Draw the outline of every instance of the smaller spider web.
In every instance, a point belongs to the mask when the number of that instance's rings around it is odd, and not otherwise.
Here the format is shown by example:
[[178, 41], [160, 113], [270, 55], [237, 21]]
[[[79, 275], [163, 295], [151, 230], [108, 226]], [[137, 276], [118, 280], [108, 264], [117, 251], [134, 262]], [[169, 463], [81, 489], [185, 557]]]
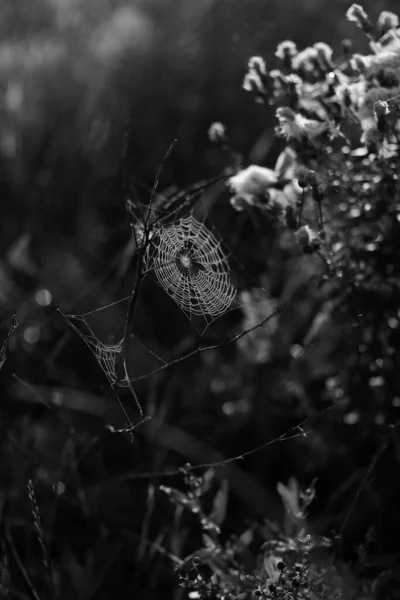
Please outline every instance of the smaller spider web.
[[175, 302], [190, 320], [195, 316], [202, 316], [208, 325], [228, 310], [236, 296], [236, 290], [231, 281], [230, 272], [227, 258], [217, 238], [207, 229], [205, 225], [190, 215], [180, 219], [172, 224], [161, 227], [156, 230], [145, 256], [145, 266], [146, 272], [153, 271], [159, 285]]
[[[122, 377], [117, 376], [117, 358], [122, 354], [123, 338], [117, 344], [105, 344], [99, 340], [92, 330], [84, 316], [80, 315], [67, 315], [61, 313], [64, 318], [73, 331], [78, 334], [95, 357], [98, 363], [112, 388], [117, 387], [130, 387], [131, 385], [128, 375], [126, 374]], [[74, 322], [81, 322], [87, 330], [88, 334], [83, 333], [79, 327]]]

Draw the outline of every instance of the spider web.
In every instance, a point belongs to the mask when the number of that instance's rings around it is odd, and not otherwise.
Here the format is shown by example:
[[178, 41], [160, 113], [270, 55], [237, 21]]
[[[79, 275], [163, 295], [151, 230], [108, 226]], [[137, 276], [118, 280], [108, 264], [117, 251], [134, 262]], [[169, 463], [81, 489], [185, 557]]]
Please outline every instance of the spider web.
[[146, 272], [153, 271], [161, 288], [170, 296], [190, 320], [196, 315], [203, 317], [208, 325], [228, 310], [236, 296], [236, 290], [231, 281], [228, 260], [217, 238], [207, 229], [205, 225], [190, 215], [169, 225], [158, 228], [154, 235], [145, 255], [145, 266]]
[[[85, 318], [85, 315], [80, 315], [64, 314], [59, 308], [59, 311], [70, 327], [84, 342], [93, 354], [106, 377], [111, 388], [114, 392], [116, 388], [128, 388], [132, 395], [139, 410], [140, 417], [143, 417], [143, 411], [129, 376], [125, 368], [122, 376], [118, 375], [117, 370], [117, 366], [119, 359], [122, 355], [123, 347], [123, 338], [115, 344], [106, 344], [98, 339]], [[118, 401], [130, 427], [133, 428], [134, 426], [123, 405], [117, 394], [116, 397]], [[89, 333], [85, 334], [74, 322], [81, 322]]]
[[[78, 334], [92, 352], [111, 386], [122, 387], [130, 386], [125, 375], [123, 378], [117, 376], [116, 369], [116, 365], [117, 359], [122, 350], [122, 338], [117, 344], [105, 344], [99, 340], [90, 327], [83, 315], [67, 315], [61, 313], [73, 331]], [[83, 323], [89, 333], [85, 334], [74, 324], [74, 320]]]

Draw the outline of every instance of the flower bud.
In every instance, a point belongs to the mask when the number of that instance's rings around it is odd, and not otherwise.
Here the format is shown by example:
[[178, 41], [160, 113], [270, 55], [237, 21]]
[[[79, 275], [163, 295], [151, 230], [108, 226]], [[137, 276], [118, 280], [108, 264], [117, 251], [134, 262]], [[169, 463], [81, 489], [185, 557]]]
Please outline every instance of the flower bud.
[[306, 188], [315, 185], [317, 178], [315, 171], [309, 169], [303, 166], [299, 166], [296, 172], [296, 176], [298, 180], [299, 186], [302, 188]]
[[347, 59], [350, 58], [351, 55], [353, 50], [353, 42], [351, 39], [347, 38], [348, 39], [344, 39], [341, 44], [342, 48], [344, 54]]

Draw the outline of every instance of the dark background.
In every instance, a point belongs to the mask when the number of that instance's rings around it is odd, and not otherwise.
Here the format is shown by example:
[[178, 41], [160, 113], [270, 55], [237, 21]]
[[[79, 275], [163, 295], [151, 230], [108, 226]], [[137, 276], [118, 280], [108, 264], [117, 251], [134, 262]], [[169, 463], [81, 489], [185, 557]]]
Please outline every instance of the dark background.
[[[246, 519], [282, 519], [282, 507], [275, 485], [293, 475], [306, 487], [317, 476], [317, 498], [311, 509], [310, 528], [326, 535], [339, 530], [361, 485], [362, 491], [343, 532], [343, 559], [349, 561], [372, 524], [377, 532], [372, 575], [398, 560], [398, 446], [385, 438], [399, 403], [391, 398], [367, 400], [355, 393], [349, 405], [330, 410], [328, 383], [345, 370], [355, 343], [346, 314], [336, 314], [335, 327], [329, 326], [301, 360], [292, 358], [322, 300], [310, 279], [316, 265], [277, 238], [274, 227], [234, 212], [223, 184], [207, 191], [204, 200], [217, 232], [234, 253], [240, 291], [261, 284], [275, 299], [290, 301], [272, 332], [261, 330], [270, 342], [269, 358], [258, 363], [246, 342], [199, 354], [135, 385], [149, 421], [140, 428], [132, 444], [126, 437], [105, 434], [104, 425], [123, 426], [123, 417], [92, 354], [55, 309], [78, 315], [105, 306], [129, 294], [132, 286], [130, 230], [125, 208], [126, 171], [121, 160], [128, 142], [129, 183], [143, 203], [148, 202], [156, 171], [173, 139], [179, 140], [163, 166], [158, 190], [178, 189], [221, 173], [227, 158], [208, 140], [207, 129], [214, 120], [226, 124], [231, 142], [247, 164], [254, 162], [272, 167], [283, 144], [274, 134], [274, 110], [258, 104], [240, 88], [250, 55], [263, 55], [269, 68], [276, 66], [275, 47], [283, 39], [293, 39], [300, 48], [324, 40], [340, 55], [340, 40], [351, 35], [361, 52], [367, 49], [366, 41], [344, 17], [350, 3], [339, 0], [153, 0], [124, 2], [101, 0], [16, 0], [0, 5], [0, 310], [4, 334], [14, 313], [20, 323], [10, 343], [8, 359], [2, 369], [0, 501], [22, 559], [40, 590], [41, 559], [32, 527], [26, 484], [32, 479], [59, 582], [59, 598], [156, 597], [162, 588], [169, 598], [176, 587], [171, 564], [151, 543], [183, 556], [197, 547], [197, 537], [186, 525], [176, 526], [173, 510], [153, 487], [166, 479], [138, 476], [147, 472], [164, 472], [186, 463], [208, 463], [239, 454], [277, 437], [307, 417], [307, 436], [272, 445], [221, 471], [231, 487], [226, 530], [240, 530]], [[195, 328], [151, 280], [143, 288], [133, 327], [139, 339], [129, 359], [133, 377], [146, 374], [160, 364], [143, 344], [168, 362], [200, 344]], [[126, 302], [91, 315], [90, 324], [101, 341], [112, 343], [122, 336]], [[222, 343], [248, 326], [243, 311], [237, 308], [207, 331], [205, 343]], [[398, 3], [367, 0], [363, 5], [373, 19]], [[365, 476], [378, 451], [384, 456], [365, 485]], [[137, 416], [131, 397], [122, 395], [134, 420]], [[23, 582], [17, 584], [16, 597], [27, 597]], [[145, 509], [154, 492], [156, 510]], [[143, 534], [143, 520], [150, 514], [149, 521]], [[179, 476], [167, 481], [180, 485]]]

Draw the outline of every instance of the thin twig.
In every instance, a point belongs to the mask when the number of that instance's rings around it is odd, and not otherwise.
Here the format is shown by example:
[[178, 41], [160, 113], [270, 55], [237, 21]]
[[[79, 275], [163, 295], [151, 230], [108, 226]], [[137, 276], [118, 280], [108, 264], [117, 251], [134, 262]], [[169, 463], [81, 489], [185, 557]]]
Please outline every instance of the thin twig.
[[35, 589], [29, 576], [23, 564], [16, 548], [12, 539], [12, 537], [8, 528], [3, 521], [1, 524], [2, 533], [9, 549], [17, 566], [20, 571], [23, 578], [33, 600], [41, 600]]
[[18, 326], [19, 324], [16, 318], [16, 315], [13, 315], [11, 325], [5, 339], [3, 344], [0, 350], [0, 367], [2, 363], [5, 356], [5, 355], [9, 341], [14, 332]]
[[[135, 275], [133, 289], [128, 308], [127, 313], [122, 344], [122, 361], [124, 370], [124, 374], [129, 387], [139, 411], [140, 419], [143, 419], [143, 411], [136, 393], [134, 389], [130, 378], [128, 372], [126, 359], [129, 347], [130, 337], [134, 313], [139, 293], [140, 288], [143, 278], [143, 262], [144, 260], [143, 251], [137, 244], [136, 263]], [[129, 426], [133, 429], [133, 425], [129, 418]]]
[[301, 226], [302, 218], [302, 214], [304, 205], [305, 195], [305, 188], [303, 187], [301, 198], [298, 202], [298, 206], [299, 210], [298, 213], [297, 228], [300, 228]]
[[33, 520], [37, 536], [37, 539], [41, 549], [46, 582], [49, 595], [53, 597], [52, 575], [50, 562], [48, 559], [47, 551], [44, 539], [44, 535], [40, 513], [36, 498], [32, 480], [30, 478], [27, 485], [29, 498], [31, 505]]
[[271, 314], [269, 315], [253, 326], [220, 343], [207, 346], [200, 346], [191, 351], [186, 354], [171, 361], [146, 374], [138, 376], [131, 380], [134, 382], [149, 378], [178, 363], [205, 351], [217, 349], [226, 345], [228, 345], [237, 341], [249, 333], [261, 327], [270, 320], [275, 317], [286, 308], [287, 304], [285, 303]]

